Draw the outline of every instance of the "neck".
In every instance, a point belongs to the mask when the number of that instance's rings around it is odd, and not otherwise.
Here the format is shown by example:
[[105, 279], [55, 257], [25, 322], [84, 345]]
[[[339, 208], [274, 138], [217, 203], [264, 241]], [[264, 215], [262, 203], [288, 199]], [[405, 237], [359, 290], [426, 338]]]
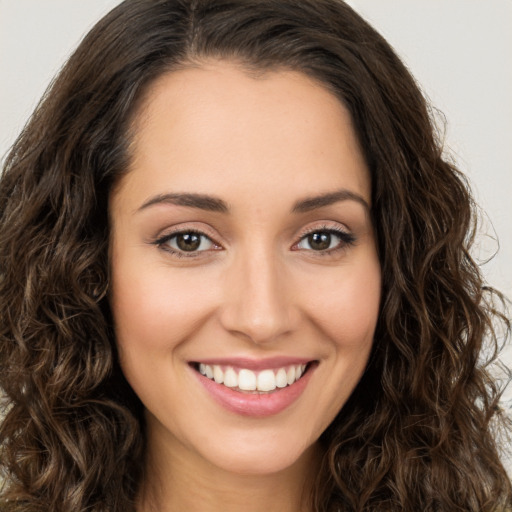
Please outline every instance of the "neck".
[[310, 503], [310, 496], [314, 479], [318, 471], [321, 456], [319, 447], [315, 445], [306, 450], [292, 466], [276, 473], [268, 474], [239, 474], [224, 470], [205, 460], [182, 445], [173, 445], [172, 450], [148, 443], [145, 477], [138, 500], [137, 512], [180, 512], [184, 510], [191, 512], [238, 512], [242, 510], [246, 512], [308, 512], [312, 510]]

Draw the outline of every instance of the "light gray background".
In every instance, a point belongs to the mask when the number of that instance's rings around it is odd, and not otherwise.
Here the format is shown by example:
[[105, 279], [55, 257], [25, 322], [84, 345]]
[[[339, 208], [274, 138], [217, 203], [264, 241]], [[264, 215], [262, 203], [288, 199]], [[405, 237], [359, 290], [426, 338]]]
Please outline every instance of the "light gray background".
[[[484, 260], [498, 248], [492, 237], [495, 230], [501, 247], [496, 257], [483, 267], [489, 282], [512, 297], [512, 135], [512, 0], [351, 0], [350, 4], [372, 23], [392, 44], [409, 67], [434, 105], [444, 112], [447, 119], [446, 146], [472, 181], [477, 200], [486, 212], [485, 228], [491, 236], [481, 236], [476, 256]], [[120, 0], [0, 0], [0, 156], [4, 155], [25, 122], [52, 78], [84, 34], [105, 13]]]

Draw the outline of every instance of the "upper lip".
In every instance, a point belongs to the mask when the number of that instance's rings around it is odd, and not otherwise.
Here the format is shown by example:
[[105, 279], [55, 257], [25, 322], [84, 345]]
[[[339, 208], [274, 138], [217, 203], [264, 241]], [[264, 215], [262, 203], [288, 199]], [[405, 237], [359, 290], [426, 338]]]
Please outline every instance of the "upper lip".
[[208, 358], [191, 361], [191, 364], [195, 364], [202, 363], [208, 365], [228, 366], [232, 367], [241, 368], [257, 371], [267, 369], [272, 369], [295, 365], [307, 364], [315, 360], [311, 358], [293, 357], [283, 356], [270, 357], [272, 358], [259, 359], [242, 357], [218, 358]]

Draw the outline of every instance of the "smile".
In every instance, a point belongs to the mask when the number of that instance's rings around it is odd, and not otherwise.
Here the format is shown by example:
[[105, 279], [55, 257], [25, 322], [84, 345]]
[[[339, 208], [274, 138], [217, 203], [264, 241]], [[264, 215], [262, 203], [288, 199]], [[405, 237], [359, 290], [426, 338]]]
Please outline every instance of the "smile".
[[278, 358], [273, 360], [259, 361], [241, 359], [235, 360], [209, 361], [190, 363], [190, 366], [203, 388], [211, 398], [225, 409], [238, 415], [260, 418], [276, 415], [284, 411], [297, 401], [305, 390], [320, 361], [283, 358]]
[[300, 379], [306, 370], [307, 364], [288, 365], [279, 368], [265, 369], [258, 371], [254, 371], [250, 369], [231, 366], [212, 365], [200, 363], [195, 367], [201, 374], [217, 383], [241, 392], [270, 392], [275, 390], [276, 388], [281, 389], [291, 385]]

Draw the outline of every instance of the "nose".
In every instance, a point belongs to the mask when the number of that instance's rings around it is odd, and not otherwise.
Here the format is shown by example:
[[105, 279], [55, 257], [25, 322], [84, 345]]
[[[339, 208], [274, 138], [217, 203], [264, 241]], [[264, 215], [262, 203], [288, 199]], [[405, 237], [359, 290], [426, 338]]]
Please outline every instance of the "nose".
[[229, 268], [224, 285], [224, 301], [220, 316], [223, 327], [231, 333], [257, 344], [269, 343], [289, 334], [296, 328], [300, 317], [297, 309], [292, 300], [292, 284], [289, 274], [283, 264], [270, 250], [261, 250], [257, 255], [253, 250], [252, 254], [240, 255]]

